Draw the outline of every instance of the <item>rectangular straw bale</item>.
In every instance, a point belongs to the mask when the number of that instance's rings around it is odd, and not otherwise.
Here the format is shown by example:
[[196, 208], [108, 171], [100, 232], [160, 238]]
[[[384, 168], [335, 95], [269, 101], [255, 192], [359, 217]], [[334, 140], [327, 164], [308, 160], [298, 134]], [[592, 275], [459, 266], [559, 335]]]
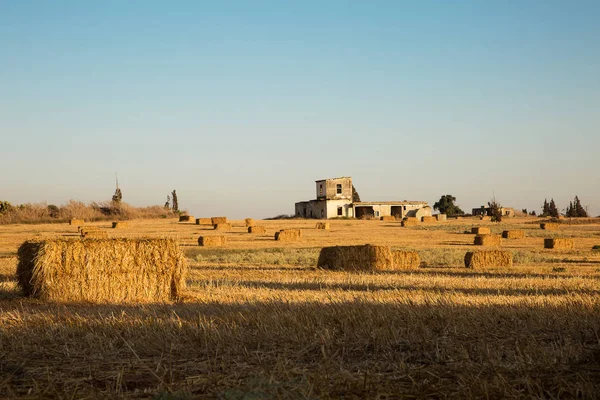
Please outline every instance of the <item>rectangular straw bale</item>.
[[127, 228], [129, 227], [129, 222], [123, 221], [114, 221], [116, 222], [112, 222], [112, 228], [116, 229]]
[[72, 302], [116, 303], [133, 302], [163, 302], [180, 297], [185, 287], [185, 275], [186, 269], [185, 258], [175, 239], [131, 239], [117, 238], [80, 240], [53, 239], [38, 241], [26, 241], [19, 247], [17, 273], [18, 283], [26, 295], [45, 300]]
[[502, 239], [500, 235], [486, 234], [482, 234], [484, 235], [479, 235], [475, 236], [474, 243], [474, 245], [489, 246], [500, 246], [501, 244]]
[[489, 216], [480, 216], [480, 220], [485, 221], [491, 221], [491, 217]]
[[213, 225], [212, 223], [212, 219], [210, 218], [197, 218], [196, 220], [196, 224], [199, 225]]
[[522, 230], [506, 230], [502, 232], [502, 237], [506, 239], [521, 239], [525, 237], [525, 232]]
[[245, 225], [246, 227], [250, 227], [254, 225], [254, 219], [250, 218], [247, 218], [243, 221], [245, 221]]
[[419, 225], [419, 220], [415, 217], [407, 217], [402, 220], [401, 225], [403, 227], [408, 227], [415, 226]]
[[358, 246], [340, 246], [326, 247], [321, 250], [317, 266], [320, 268], [332, 270], [355, 271], [353, 272], [364, 271], [370, 272], [384, 270], [394, 270], [394, 257], [389, 246], [360, 245]]
[[318, 222], [320, 223], [316, 223], [316, 229], [321, 230], [330, 230], [330, 223], [328, 222]]
[[69, 225], [78, 226], [84, 225], [85, 223], [86, 222], [82, 219], [72, 219], [69, 221]]
[[208, 247], [218, 247], [223, 246], [227, 244], [227, 240], [225, 236], [201, 236], [198, 238], [198, 242], [199, 246]]
[[214, 229], [218, 231], [230, 231], [232, 228], [231, 224], [227, 223], [219, 223], [213, 225]]
[[266, 228], [263, 226], [257, 226], [256, 225], [248, 227], [248, 233], [255, 234], [265, 234], [266, 232]]
[[394, 262], [394, 269], [410, 269], [419, 267], [421, 262], [420, 257], [418, 253], [413, 251], [392, 251]]
[[396, 221], [396, 218], [393, 216], [381, 216], [380, 219], [381, 221], [386, 222], [392, 222]]
[[558, 230], [560, 226], [556, 223], [541, 223], [540, 226], [541, 229], [546, 230]]
[[82, 229], [80, 233], [82, 238], [108, 238], [108, 232], [104, 230], [94, 229], [84, 229], [86, 228]]
[[490, 234], [491, 232], [490, 228], [488, 227], [472, 227], [471, 229], [471, 233], [480, 235], [481, 234]]
[[435, 217], [439, 223], [440, 222], [447, 221], [447, 215], [445, 214], [436, 214]]
[[573, 249], [574, 247], [574, 240], [571, 238], [548, 238], [544, 239], [544, 248], [549, 249]]
[[219, 224], [223, 224], [227, 223], [227, 217], [212, 217], [211, 220], [211, 224], [214, 225]]
[[194, 222], [195, 218], [193, 216], [189, 215], [180, 215], [179, 218], [179, 222]]
[[423, 216], [421, 219], [422, 222], [425, 223], [432, 223], [437, 222], [437, 219], [433, 216]]
[[286, 230], [281, 230], [275, 233], [275, 237], [274, 235], [275, 240], [280, 241], [284, 241], [288, 242], [299, 241], [302, 235], [302, 231], [298, 229], [284, 229]]
[[466, 252], [464, 259], [465, 268], [502, 267], [509, 267], [513, 265], [513, 260], [512, 253], [508, 251], [494, 250], [484, 250], [480, 251]]

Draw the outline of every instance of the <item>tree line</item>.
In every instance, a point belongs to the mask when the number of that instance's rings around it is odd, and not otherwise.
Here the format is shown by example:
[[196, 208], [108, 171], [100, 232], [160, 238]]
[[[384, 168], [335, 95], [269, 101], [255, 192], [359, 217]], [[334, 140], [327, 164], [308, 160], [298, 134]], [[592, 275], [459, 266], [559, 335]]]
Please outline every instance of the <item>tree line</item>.
[[[441, 196], [440, 200], [433, 204], [433, 208], [441, 213], [450, 217], [466, 215], [465, 213], [459, 206], [455, 204], [456, 200], [454, 196], [449, 194]], [[576, 195], [565, 210], [565, 217], [588, 217], [588, 213], [581, 203], [580, 199]], [[559, 210], [553, 198], [548, 202], [546, 198], [542, 206], [541, 217], [553, 217], [558, 218], [560, 214]], [[489, 213], [494, 221], [501, 221], [502, 217], [501, 209], [502, 207], [498, 201], [494, 198], [488, 204]], [[527, 209], [522, 209], [523, 213], [536, 216], [536, 211], [534, 210], [529, 213]]]

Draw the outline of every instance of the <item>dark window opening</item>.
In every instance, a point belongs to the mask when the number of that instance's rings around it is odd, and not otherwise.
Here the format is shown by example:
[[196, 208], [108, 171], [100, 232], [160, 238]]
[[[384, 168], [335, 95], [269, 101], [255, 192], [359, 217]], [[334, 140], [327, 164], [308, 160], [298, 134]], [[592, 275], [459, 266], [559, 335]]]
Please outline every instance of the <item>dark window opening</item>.
[[337, 194], [342, 194], [342, 184], [337, 184]]
[[322, 196], [323, 194], [323, 184], [320, 184], [319, 187], [319, 196]]
[[343, 216], [343, 209], [342, 207], [338, 207], [337, 210], [337, 215], [339, 216]]

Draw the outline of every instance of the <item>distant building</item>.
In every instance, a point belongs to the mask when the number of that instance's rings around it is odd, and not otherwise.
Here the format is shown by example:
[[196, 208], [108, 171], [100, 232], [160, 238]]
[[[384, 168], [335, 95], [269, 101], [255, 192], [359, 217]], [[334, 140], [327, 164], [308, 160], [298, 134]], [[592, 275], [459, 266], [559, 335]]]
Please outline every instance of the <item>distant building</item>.
[[395, 201], [373, 202], [353, 202], [352, 177], [341, 177], [339, 178], [325, 179], [316, 181], [316, 199], [295, 203], [295, 213], [296, 217], [326, 219], [340, 217], [375, 218], [386, 216], [394, 216], [400, 219], [407, 216], [414, 216], [419, 218], [426, 215], [431, 215], [431, 209], [426, 202], [418, 201]]
[[[488, 207], [482, 206], [479, 208], [473, 208], [472, 211], [472, 215], [475, 216], [491, 216], [491, 209]], [[501, 207], [500, 209], [503, 216], [509, 217], [513, 217], [515, 216], [515, 212], [514, 208], [505, 207]]]

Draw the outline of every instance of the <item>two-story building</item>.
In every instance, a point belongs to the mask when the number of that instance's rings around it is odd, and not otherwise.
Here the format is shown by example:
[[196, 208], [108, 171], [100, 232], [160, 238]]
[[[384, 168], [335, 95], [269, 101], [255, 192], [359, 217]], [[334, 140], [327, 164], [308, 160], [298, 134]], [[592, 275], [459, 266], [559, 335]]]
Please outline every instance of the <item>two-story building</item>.
[[399, 219], [408, 216], [418, 217], [431, 215], [431, 209], [426, 202], [418, 201], [399, 201], [365, 202], [354, 201], [352, 179], [351, 177], [341, 177], [316, 181], [316, 199], [295, 203], [295, 213], [296, 217], [326, 219], [340, 217], [375, 218], [386, 216], [394, 216]]

